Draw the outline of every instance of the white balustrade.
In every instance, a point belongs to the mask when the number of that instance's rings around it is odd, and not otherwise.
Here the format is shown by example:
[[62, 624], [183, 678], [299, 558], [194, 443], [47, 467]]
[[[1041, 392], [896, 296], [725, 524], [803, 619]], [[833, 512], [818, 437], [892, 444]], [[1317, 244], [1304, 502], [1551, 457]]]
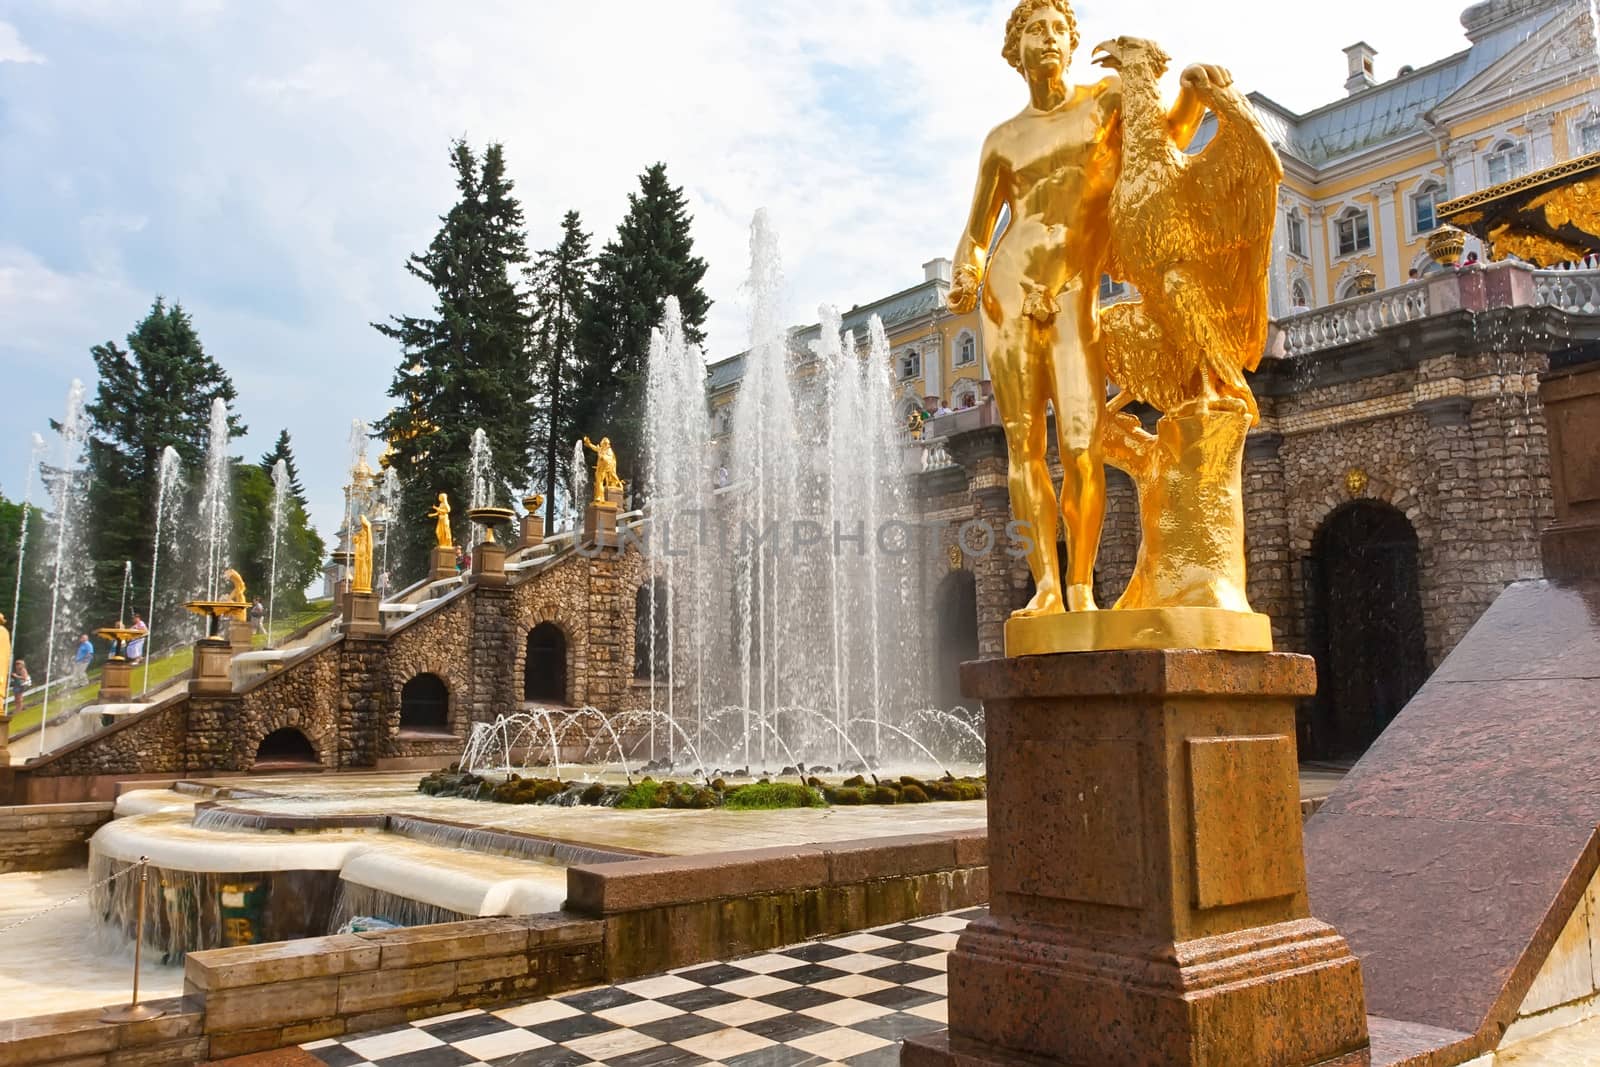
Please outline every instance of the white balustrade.
[[1534, 301], [1537, 305], [1554, 307], [1571, 313], [1588, 314], [1600, 314], [1600, 269], [1593, 268], [1541, 270], [1534, 271]]
[[1279, 320], [1278, 325], [1284, 334], [1285, 354], [1291, 357], [1345, 344], [1371, 337], [1383, 329], [1424, 318], [1429, 314], [1428, 285], [1427, 281], [1418, 281], [1394, 288], [1345, 300], [1314, 311], [1305, 311]]

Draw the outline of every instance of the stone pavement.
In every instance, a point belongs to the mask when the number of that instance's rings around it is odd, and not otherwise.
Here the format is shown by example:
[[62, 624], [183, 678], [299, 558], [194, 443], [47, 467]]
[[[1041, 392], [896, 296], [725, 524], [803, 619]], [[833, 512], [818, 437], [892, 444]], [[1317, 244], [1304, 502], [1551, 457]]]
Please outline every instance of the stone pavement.
[[[727, 962], [697, 965], [659, 976], [581, 991], [489, 1012], [465, 1011], [371, 1033], [306, 1044], [299, 1056], [278, 1054], [270, 1063], [338, 1066], [445, 1067], [480, 1064], [558, 1067], [604, 1064], [614, 1067], [683, 1067], [724, 1064], [730, 1067], [793, 1067], [830, 1064], [897, 1065], [900, 1038], [943, 1028], [946, 1018], [945, 962], [960, 930], [983, 909], [972, 909], [791, 947]], [[268, 1058], [246, 1057], [237, 1063], [266, 1064]]]

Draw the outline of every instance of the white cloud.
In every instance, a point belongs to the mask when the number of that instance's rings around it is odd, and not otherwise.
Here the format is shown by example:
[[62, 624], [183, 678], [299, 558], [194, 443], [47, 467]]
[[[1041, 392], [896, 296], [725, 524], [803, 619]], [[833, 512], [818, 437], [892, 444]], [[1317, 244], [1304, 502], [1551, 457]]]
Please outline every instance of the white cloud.
[[44, 57], [31, 49], [23, 42], [16, 27], [5, 21], [0, 21], [0, 63], [10, 62], [24, 64], [41, 64], [45, 62]]

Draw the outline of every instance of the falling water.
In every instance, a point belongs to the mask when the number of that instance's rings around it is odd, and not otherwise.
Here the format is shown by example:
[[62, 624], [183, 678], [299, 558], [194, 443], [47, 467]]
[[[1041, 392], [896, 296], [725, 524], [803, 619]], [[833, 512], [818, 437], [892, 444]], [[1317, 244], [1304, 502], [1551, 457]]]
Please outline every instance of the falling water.
[[[725, 460], [733, 475], [728, 489], [713, 489], [710, 417], [684, 418], [684, 412], [705, 412], [704, 364], [681, 340], [681, 327], [670, 313], [651, 348], [646, 433], [651, 465], [650, 523], [655, 576], [664, 580], [667, 686], [660, 701], [663, 720], [686, 723], [700, 752], [765, 767], [770, 752], [843, 763], [848, 751], [861, 763], [883, 764], [883, 745], [920, 760], [907, 733], [930, 726], [925, 706], [928, 613], [921, 608], [919, 575], [928, 562], [914, 533], [917, 514], [909, 491], [907, 446], [894, 412], [890, 351], [881, 322], [865, 320], [869, 343], [862, 353], [834, 310], [822, 308], [820, 337], [810, 355], [797, 351], [783, 325], [776, 241], [764, 215], [752, 222], [751, 329]], [[677, 675], [694, 669], [693, 720]], [[731, 654], [706, 650], [721, 638]], [[658, 536], [671, 553], [654, 551]]]
[[581, 439], [574, 443], [572, 469], [572, 513], [571, 517], [572, 529], [576, 530], [581, 520], [583, 509], [588, 501], [588, 467], [584, 444]]
[[32, 495], [33, 475], [47, 451], [46, 442], [40, 434], [34, 433], [32, 437], [28, 465], [26, 470], [21, 512], [17, 554], [17, 573], [13, 601], [13, 608], [8, 620], [11, 627], [11, 635], [14, 649], [17, 640], [20, 623], [20, 595], [22, 587]]
[[125, 560], [124, 571], [118, 617], [118, 627], [124, 626], [127, 617], [126, 613], [128, 593], [132, 578], [132, 560]]
[[80, 506], [78, 476], [85, 438], [83, 420], [84, 384], [75, 378], [69, 389], [64, 417], [60, 425], [61, 461], [56, 473], [54, 531], [55, 539], [51, 583], [51, 606], [46, 645], [45, 689], [40, 724], [40, 754], [49, 752], [47, 733], [49, 715], [50, 685], [53, 680], [53, 662], [57, 645], [62, 643], [58, 626], [63, 614], [70, 614], [76, 578], [82, 571], [77, 564], [74, 540], [76, 533], [74, 526]]
[[[473, 431], [469, 453], [469, 472], [470, 484], [469, 509], [492, 506], [494, 497], [493, 474], [492, 470], [493, 456], [484, 430], [480, 427]], [[483, 539], [483, 527], [473, 522], [473, 544]]]
[[142, 690], [148, 691], [150, 666], [154, 653], [153, 636], [157, 623], [156, 608], [158, 570], [166, 515], [179, 498], [182, 490], [180, 457], [172, 446], [163, 448], [159, 464], [155, 525], [152, 552], [147, 624], [143, 650], [144, 665]]
[[230, 485], [230, 464], [227, 452], [230, 438], [226, 403], [220, 396], [212, 401], [200, 512], [202, 534], [206, 548], [202, 591], [205, 599], [218, 599], [222, 572], [225, 566], [231, 530]]
[[361, 483], [357, 473], [366, 470], [367, 464], [366, 459], [369, 441], [367, 424], [361, 418], [353, 418], [347, 441], [349, 487], [346, 492], [344, 522], [341, 538], [341, 549], [345, 551], [342, 577], [347, 578], [351, 577], [353, 558], [347, 553], [353, 549], [355, 528], [361, 512], [360, 501], [365, 498], [367, 486]]
[[267, 648], [272, 646], [278, 552], [282, 533], [284, 504], [288, 493], [289, 477], [286, 460], [280, 457], [275, 463], [272, 469], [273, 494], [270, 533], [270, 558], [267, 609]]
[[387, 596], [392, 587], [389, 557], [390, 534], [398, 519], [401, 485], [394, 467], [386, 467], [381, 484], [380, 499], [383, 538], [382, 543], [382, 564], [381, 591]]
[[[650, 459], [647, 505], [652, 516], [651, 547], [662, 582], [650, 583], [650, 651], [652, 664], [665, 657], [665, 713], [668, 723], [677, 721], [677, 660], [672, 637], [679, 632], [679, 605], [688, 608], [683, 624], [694, 643], [696, 745], [702, 733], [705, 662], [705, 615], [709, 586], [709, 556], [701, 535], [701, 521], [711, 499], [709, 460], [710, 428], [706, 417], [685, 417], [685, 413], [704, 412], [704, 354], [685, 339], [678, 300], [668, 297], [661, 327], [652, 334], [648, 372], [646, 420], [646, 451]], [[667, 648], [656, 649], [657, 619], [664, 615]], [[676, 733], [668, 729], [669, 759], [676, 756]], [[664, 587], [666, 596], [657, 604], [657, 590]], [[654, 712], [657, 704], [653, 683], [651, 707]]]

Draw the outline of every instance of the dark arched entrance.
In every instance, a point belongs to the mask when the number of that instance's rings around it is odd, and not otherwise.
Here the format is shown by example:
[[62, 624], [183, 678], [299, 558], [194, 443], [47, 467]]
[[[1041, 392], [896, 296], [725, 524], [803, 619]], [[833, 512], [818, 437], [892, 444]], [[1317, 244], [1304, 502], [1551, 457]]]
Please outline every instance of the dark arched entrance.
[[566, 656], [566, 638], [560, 628], [552, 623], [546, 622], [538, 625], [530, 631], [527, 638], [524, 674], [524, 700], [561, 704], [567, 703]]
[[448, 689], [443, 679], [433, 673], [422, 673], [405, 682], [401, 692], [400, 729], [449, 734]]
[[1358, 501], [1332, 512], [1318, 532], [1306, 568], [1309, 642], [1318, 664], [1318, 694], [1314, 700], [1305, 755], [1325, 759], [1358, 758], [1424, 682], [1427, 674], [1426, 647], [1420, 598], [1418, 540], [1414, 529], [1402, 513], [1384, 502]]
[[273, 731], [263, 738], [258, 747], [253, 766], [257, 768], [295, 766], [315, 766], [321, 763], [314, 747], [302, 732], [296, 728], [286, 727]]
[[972, 572], [964, 569], [950, 572], [940, 582], [935, 595], [936, 629], [935, 661], [937, 665], [935, 703], [937, 707], [948, 709], [963, 702], [959, 681], [960, 662], [978, 659], [978, 624], [975, 579]]

